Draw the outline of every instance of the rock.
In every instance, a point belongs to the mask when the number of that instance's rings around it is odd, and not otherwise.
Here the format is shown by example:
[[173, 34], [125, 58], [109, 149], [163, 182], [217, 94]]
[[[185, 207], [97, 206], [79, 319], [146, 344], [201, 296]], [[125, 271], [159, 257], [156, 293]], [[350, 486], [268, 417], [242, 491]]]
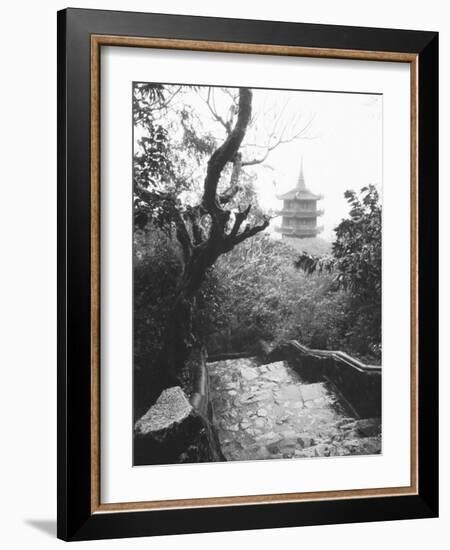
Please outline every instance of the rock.
[[276, 454], [280, 452], [280, 451], [279, 447], [275, 444], [270, 444], [268, 445], [267, 446], [267, 450], [272, 454]]
[[276, 383], [280, 383], [284, 381], [287, 375], [283, 372], [271, 372], [263, 375], [265, 379]]
[[286, 369], [285, 365], [283, 361], [276, 361], [278, 362], [274, 362], [267, 365], [267, 369], [271, 371], [283, 371], [283, 373]]
[[308, 456], [304, 453], [305, 452], [299, 450], [295, 450], [294, 452], [294, 456], [300, 458], [304, 458]]
[[244, 404], [255, 400], [256, 398], [254, 394], [246, 393], [242, 393], [239, 398], [240, 402]]
[[344, 424], [339, 426], [338, 426], [341, 431], [346, 433], [347, 434], [350, 432], [356, 432], [355, 427], [356, 429], [356, 421], [352, 421], [354, 422]]
[[313, 458], [311, 457], [321, 457], [336, 456], [338, 453], [336, 447], [332, 445], [322, 444], [318, 444], [301, 450], [301, 456]]
[[250, 367], [241, 367], [241, 374], [244, 379], [249, 381], [254, 379], [258, 377], [258, 374], [255, 369], [254, 369]]
[[313, 446], [315, 443], [314, 439], [311, 437], [302, 435], [302, 436], [297, 437], [297, 441], [302, 448], [305, 448]]
[[262, 418], [257, 418], [254, 423], [255, 427], [261, 429], [265, 427], [266, 423], [264, 419]]
[[[272, 438], [274, 438], [276, 434], [272, 431], [268, 431], [270, 432], [263, 433], [255, 437], [255, 439], [259, 441], [264, 440], [268, 442], [272, 441]], [[263, 419], [259, 419], [257, 420], [261, 420]]]
[[355, 419], [353, 418], [344, 417], [336, 421], [336, 426], [340, 427], [343, 429], [344, 429], [348, 426], [352, 426], [353, 427], [356, 423]]
[[253, 459], [253, 457], [258, 460], [265, 460], [269, 458], [274, 458], [272, 457], [271, 457], [269, 452], [266, 447], [261, 447], [257, 450], [256, 455], [251, 455]]
[[326, 392], [325, 388], [323, 383], [314, 383], [310, 384], [305, 384], [301, 386], [301, 391], [304, 401], [312, 400], [323, 397]]
[[261, 408], [257, 410], [257, 416], [262, 417], [267, 417], [267, 410], [266, 410], [262, 408]]
[[254, 396], [254, 400], [259, 402], [262, 401], [266, 401], [272, 397], [272, 393], [269, 391], [258, 391]]
[[[346, 440], [342, 442], [342, 447], [348, 449], [353, 455], [353, 452], [358, 450], [359, 448], [359, 443], [358, 439], [354, 438], [356, 439]], [[356, 451], [354, 454], [358, 454]]]
[[381, 430], [380, 419], [374, 418], [370, 419], [364, 419], [356, 421], [356, 430], [359, 435], [363, 437], [371, 437], [379, 435]]
[[289, 414], [285, 414], [277, 419], [277, 424], [282, 424], [289, 420], [290, 416]]
[[171, 464], [189, 462], [208, 462], [225, 460], [218, 444], [218, 438], [212, 426], [200, 415], [193, 408], [182, 389], [178, 385], [167, 389], [162, 392], [154, 405], [135, 423], [133, 443], [133, 465], [162, 464]]
[[248, 448], [247, 446], [247, 451], [250, 453], [256, 453], [260, 450], [261, 446], [259, 444], [253, 443], [255, 444], [251, 444]]
[[354, 455], [358, 455], [379, 454], [381, 451], [381, 437], [367, 437], [365, 438], [356, 438], [351, 440], [343, 441], [342, 444], [342, 448], [348, 450], [350, 454]]
[[283, 440], [283, 438], [281, 434], [271, 432], [267, 435], [266, 436], [266, 441], [271, 444], [273, 443], [277, 443]]
[[304, 449], [303, 451], [305, 455], [306, 456], [310, 458], [320, 457], [318, 456], [320, 456], [315, 446]]
[[345, 447], [339, 446], [341, 447], [337, 447], [337, 456], [347, 456], [351, 454], [349, 450]]
[[326, 444], [319, 444], [314, 447], [315, 450], [317, 454], [317, 456], [326, 457], [330, 456], [334, 456], [337, 454], [337, 450], [335, 446], [334, 445]]
[[287, 385], [279, 390], [277, 398], [278, 397], [279, 399], [283, 399], [295, 401], [301, 401], [302, 399], [302, 395], [299, 387], [294, 385]]
[[339, 440], [343, 441], [347, 440], [357, 440], [360, 436], [360, 434], [354, 429], [348, 429], [350, 430], [345, 430], [341, 432], [341, 434], [334, 437], [335, 440]]
[[359, 444], [360, 454], [377, 454], [381, 453], [381, 439], [378, 437], [367, 437], [359, 439]]
[[326, 406], [327, 403], [325, 399], [323, 398], [318, 398], [313, 401], [315, 406], [318, 407], [322, 407]]
[[297, 435], [295, 431], [291, 429], [281, 432], [281, 433], [285, 439], [296, 439], [296, 435]]
[[294, 438], [291, 438], [287, 439], [283, 439], [280, 443], [280, 447], [283, 452], [292, 452], [297, 448], [298, 444], [297, 440]]
[[188, 417], [192, 410], [192, 407], [180, 386], [174, 386], [163, 391], [158, 398], [156, 402], [135, 424], [135, 433], [140, 436], [152, 433], [156, 439], [158, 432], [169, 430], [176, 424], [180, 424]]

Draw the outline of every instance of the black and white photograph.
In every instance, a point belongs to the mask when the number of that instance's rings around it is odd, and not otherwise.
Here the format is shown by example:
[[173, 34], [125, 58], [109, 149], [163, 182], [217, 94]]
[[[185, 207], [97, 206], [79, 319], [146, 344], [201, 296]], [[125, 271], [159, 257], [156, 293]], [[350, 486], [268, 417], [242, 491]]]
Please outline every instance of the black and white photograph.
[[310, 90], [256, 89], [186, 84], [133, 82], [131, 94], [133, 121], [133, 325], [133, 465], [143, 465], [376, 455], [382, 452], [381, 415], [382, 345], [382, 94]]
[[3, 11], [2, 108], [2, 345], [2, 547], [8, 550], [53, 550], [63, 542], [83, 542], [83, 550], [150, 549], [171, 550], [290, 549], [377, 550], [398, 546], [416, 550], [450, 539], [449, 402], [444, 389], [450, 385], [446, 339], [450, 326], [449, 246], [450, 154], [449, 114], [450, 76], [450, 37], [446, 5], [436, 0], [408, 5], [380, 0], [374, 10], [358, 0], [310, 2], [250, 2], [78, 0], [71, 8], [60, 0], [41, 2], [6, 3]]

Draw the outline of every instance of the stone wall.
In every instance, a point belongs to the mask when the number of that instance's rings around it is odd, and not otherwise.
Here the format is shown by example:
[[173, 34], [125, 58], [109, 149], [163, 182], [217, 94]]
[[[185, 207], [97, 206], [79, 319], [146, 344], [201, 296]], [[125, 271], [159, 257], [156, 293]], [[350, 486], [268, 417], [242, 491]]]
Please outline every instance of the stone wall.
[[330, 382], [353, 410], [361, 418], [381, 417], [381, 394], [382, 390], [381, 377], [381, 367], [364, 364], [343, 352], [339, 351], [316, 350], [307, 348], [296, 341], [291, 341], [277, 347], [268, 354], [264, 361], [268, 363], [277, 360], [287, 360], [292, 368], [294, 368], [302, 379], [308, 382], [317, 382], [324, 379]]

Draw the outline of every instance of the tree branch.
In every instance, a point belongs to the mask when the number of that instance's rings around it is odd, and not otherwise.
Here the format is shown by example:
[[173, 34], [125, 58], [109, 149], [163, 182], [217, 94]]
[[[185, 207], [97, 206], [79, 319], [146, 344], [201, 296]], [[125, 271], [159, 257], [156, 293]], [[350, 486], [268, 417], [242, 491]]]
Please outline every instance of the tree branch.
[[204, 206], [213, 217], [217, 215], [221, 210], [218, 203], [217, 194], [217, 188], [219, 179], [222, 171], [226, 164], [234, 158], [244, 138], [251, 115], [251, 107], [252, 93], [250, 89], [244, 88], [240, 88], [239, 95], [239, 108], [238, 115], [235, 126], [224, 142], [213, 154], [208, 162], [207, 172], [204, 184], [204, 192], [202, 202]]
[[219, 203], [222, 205], [226, 204], [236, 195], [239, 190], [238, 182], [241, 169], [242, 165], [242, 156], [240, 152], [237, 152], [233, 160], [233, 167], [231, 176], [230, 181], [230, 185], [226, 191], [219, 196]]
[[231, 186], [222, 194], [219, 197], [219, 201], [220, 205], [225, 205], [229, 203], [234, 197], [238, 192], [240, 190], [240, 186], [236, 185], [232, 187]]
[[224, 252], [229, 252], [238, 244], [264, 230], [269, 226], [270, 220], [266, 219], [263, 223], [252, 227], [248, 225], [246, 227], [241, 233], [234, 236], [230, 235], [226, 238], [224, 246]]
[[177, 238], [181, 245], [183, 254], [183, 259], [186, 266], [191, 257], [192, 252], [193, 248], [193, 244], [185, 223], [181, 213], [178, 211], [175, 222], [176, 226], [176, 234]]
[[203, 242], [206, 241], [207, 237], [204, 229], [201, 223], [202, 209], [197, 207], [191, 208], [187, 211], [187, 214], [191, 223], [193, 239], [194, 246], [197, 246]]
[[266, 219], [263, 223], [252, 227], [246, 226], [245, 230], [237, 236], [234, 240], [234, 245], [238, 244], [264, 230], [269, 226], [270, 220]]
[[[265, 150], [261, 157], [252, 159], [246, 160], [242, 162], [242, 167], [255, 165], [263, 163], [267, 158], [270, 152], [279, 146], [285, 144], [289, 143], [298, 139], [307, 139], [301, 135], [308, 130], [312, 123], [314, 117], [312, 117], [301, 129], [294, 134], [286, 138], [284, 137], [285, 129], [284, 129], [274, 143], [270, 143], [272, 139], [277, 133], [275, 129], [271, 132], [267, 145], [263, 146], [247, 144], [245, 145], [252, 147], [264, 148]], [[278, 125], [278, 119], [276, 123]]]
[[251, 208], [251, 204], [243, 211], [238, 211], [235, 215], [235, 219], [233, 227], [230, 232], [229, 237], [232, 239], [234, 239], [238, 233], [239, 230], [242, 224], [247, 218]]
[[214, 108], [211, 103], [211, 88], [209, 88], [207, 98], [205, 102], [208, 108], [216, 121], [220, 123], [225, 129], [228, 135], [229, 134], [231, 133], [231, 124], [226, 122], [217, 112], [214, 105]]

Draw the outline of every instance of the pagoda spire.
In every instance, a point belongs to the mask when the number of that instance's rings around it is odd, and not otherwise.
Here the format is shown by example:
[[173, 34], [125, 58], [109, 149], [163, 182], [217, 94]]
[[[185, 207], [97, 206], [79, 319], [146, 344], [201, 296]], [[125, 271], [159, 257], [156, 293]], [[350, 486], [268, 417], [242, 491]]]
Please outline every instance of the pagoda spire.
[[295, 239], [314, 238], [321, 232], [323, 228], [317, 225], [317, 218], [323, 214], [323, 210], [317, 209], [317, 202], [323, 198], [321, 195], [317, 195], [313, 193], [306, 187], [303, 169], [303, 155], [301, 156], [300, 167], [295, 188], [281, 195], [277, 195], [278, 200], [283, 200], [283, 206], [282, 210], [278, 211], [278, 215], [282, 216], [282, 226], [275, 229], [281, 233], [283, 238]]
[[305, 181], [303, 169], [303, 154], [301, 157], [300, 169], [298, 178], [297, 183], [297, 189], [300, 190], [306, 190]]

